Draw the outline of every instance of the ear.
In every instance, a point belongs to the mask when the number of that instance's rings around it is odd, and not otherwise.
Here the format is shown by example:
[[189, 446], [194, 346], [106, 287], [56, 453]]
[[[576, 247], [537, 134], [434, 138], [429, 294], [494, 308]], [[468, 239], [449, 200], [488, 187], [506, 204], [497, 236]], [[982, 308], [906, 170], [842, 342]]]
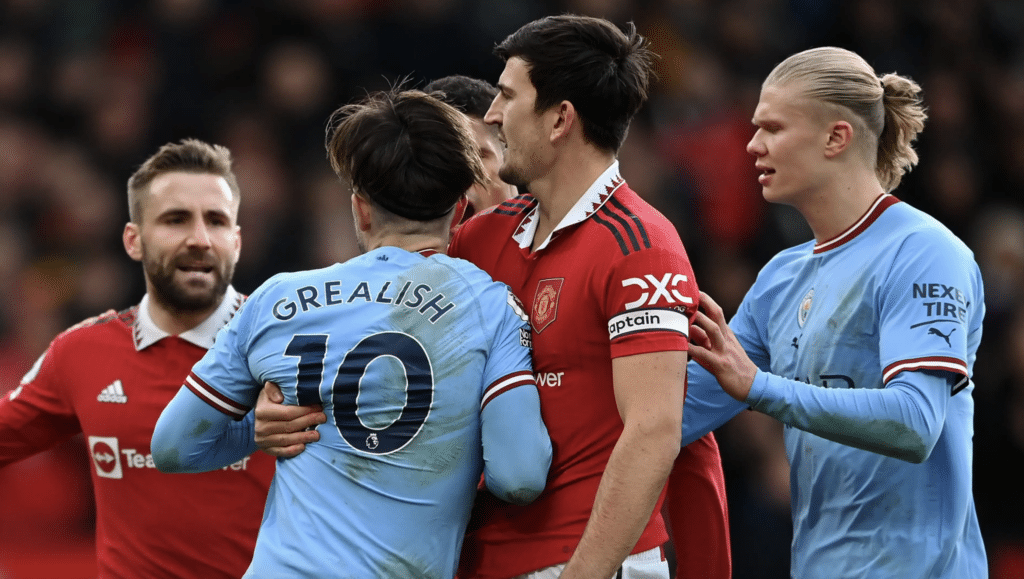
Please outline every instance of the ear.
[[826, 158], [831, 159], [837, 156], [850, 146], [853, 136], [853, 128], [850, 123], [843, 121], [836, 121], [830, 124], [828, 138], [825, 147], [824, 153]]
[[551, 112], [554, 116], [554, 123], [550, 132], [550, 141], [553, 143], [568, 136], [578, 121], [578, 115], [573, 104], [569, 101], [565, 100], [555, 107], [552, 107]]
[[132, 222], [128, 222], [125, 226], [122, 237], [124, 246], [127, 254], [135, 261], [142, 261], [143, 256], [142, 247], [141, 233], [138, 225]]
[[358, 195], [353, 192], [351, 199], [352, 211], [358, 231], [367, 232], [372, 226], [372, 208], [369, 201]]

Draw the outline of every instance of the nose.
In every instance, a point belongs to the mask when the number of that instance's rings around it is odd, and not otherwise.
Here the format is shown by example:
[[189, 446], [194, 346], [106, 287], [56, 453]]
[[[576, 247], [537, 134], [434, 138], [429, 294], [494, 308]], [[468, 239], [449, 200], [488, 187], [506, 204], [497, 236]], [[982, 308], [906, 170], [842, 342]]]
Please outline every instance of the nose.
[[209, 248], [211, 245], [211, 238], [210, 231], [206, 223], [202, 220], [196, 220], [188, 239], [187, 242], [190, 247]]
[[501, 115], [499, 110], [498, 101], [501, 95], [497, 95], [493, 101], [485, 114], [483, 119], [485, 123], [500, 126], [502, 122]]
[[763, 143], [758, 136], [761, 131], [757, 131], [746, 145], [746, 151], [753, 156], [758, 157], [765, 155], [766, 153]]

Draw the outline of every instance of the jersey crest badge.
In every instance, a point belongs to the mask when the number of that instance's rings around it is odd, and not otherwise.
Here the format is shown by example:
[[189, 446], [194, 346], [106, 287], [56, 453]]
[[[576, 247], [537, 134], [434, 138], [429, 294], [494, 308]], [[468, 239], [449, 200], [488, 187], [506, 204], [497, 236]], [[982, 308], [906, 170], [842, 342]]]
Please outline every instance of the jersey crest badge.
[[814, 294], [814, 290], [812, 287], [801, 301], [798, 310], [798, 323], [800, 328], [803, 328], [809, 315], [812, 305]]
[[535, 331], [539, 334], [557, 318], [557, 309], [560, 290], [564, 282], [564, 278], [551, 278], [539, 280], [533, 304], [532, 317], [532, 323]]

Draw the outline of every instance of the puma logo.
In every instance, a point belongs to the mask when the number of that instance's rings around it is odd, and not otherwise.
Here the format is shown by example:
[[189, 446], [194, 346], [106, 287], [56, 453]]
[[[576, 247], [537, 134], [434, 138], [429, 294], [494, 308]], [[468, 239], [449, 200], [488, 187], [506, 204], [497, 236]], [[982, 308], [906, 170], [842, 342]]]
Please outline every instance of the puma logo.
[[944, 334], [936, 328], [933, 327], [928, 329], [928, 334], [938, 336], [944, 339], [949, 347], [951, 347], [951, 343], [949, 338], [956, 328], [951, 329], [948, 334]]

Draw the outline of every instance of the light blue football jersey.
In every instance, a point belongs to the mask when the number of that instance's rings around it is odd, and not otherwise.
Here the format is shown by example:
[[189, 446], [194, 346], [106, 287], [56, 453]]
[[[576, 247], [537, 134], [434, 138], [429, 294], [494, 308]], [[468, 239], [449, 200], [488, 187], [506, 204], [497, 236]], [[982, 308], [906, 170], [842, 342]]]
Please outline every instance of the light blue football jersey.
[[279, 460], [248, 577], [405, 577], [448, 579], [454, 575], [458, 556], [485, 458], [481, 447], [482, 407], [515, 390], [532, 389], [533, 413], [540, 422], [530, 358], [530, 335], [525, 315], [508, 289], [468, 262], [437, 254], [426, 256], [386, 246], [341, 264], [313, 271], [276, 275], [258, 289], [218, 337], [214, 349], [192, 370], [190, 389], [210, 404], [239, 417], [254, 405], [265, 380], [280, 384], [287, 404], [321, 403], [329, 420], [318, 428], [321, 438], [295, 458]]
[[[863, 219], [837, 238], [817, 245], [811, 242], [780, 252], [762, 271], [730, 324], [753, 361], [763, 370], [777, 376], [832, 389], [882, 389], [901, 372], [921, 370], [951, 373], [946, 387], [934, 387], [927, 400], [945, 408], [945, 423], [930, 456], [921, 465], [844, 445], [786, 425], [785, 442], [790, 463], [794, 533], [791, 571], [794, 578], [950, 578], [987, 577], [986, 558], [975, 511], [972, 486], [974, 386], [970, 379], [982, 331], [984, 300], [981, 274], [969, 249], [938, 221], [889, 195], [883, 195]], [[822, 389], [808, 388], [798, 391], [806, 398], [777, 402], [785, 397], [769, 391], [771, 380], [754, 380], [761, 392], [752, 391], [748, 402], [761, 396], [777, 401], [753, 408], [775, 415], [808, 413], [806, 403]], [[894, 421], [876, 421], [866, 426], [855, 421], [844, 423], [838, 413], [805, 417], [811, 427], [823, 424], [875, 429], [876, 438], [913, 436]]]

